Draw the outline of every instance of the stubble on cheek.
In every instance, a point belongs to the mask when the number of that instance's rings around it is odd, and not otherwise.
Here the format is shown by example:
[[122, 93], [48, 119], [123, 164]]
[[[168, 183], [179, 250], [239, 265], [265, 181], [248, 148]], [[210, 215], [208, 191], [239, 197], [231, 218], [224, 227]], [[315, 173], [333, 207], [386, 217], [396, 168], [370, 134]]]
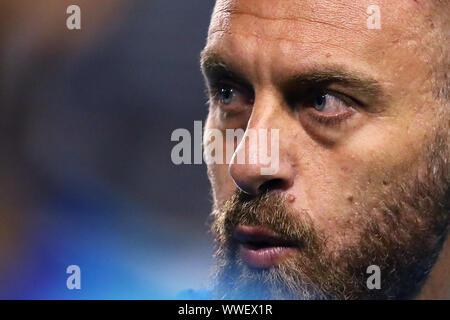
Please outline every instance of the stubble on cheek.
[[[448, 197], [449, 184], [448, 163], [445, 158], [449, 150], [444, 147], [445, 139], [438, 143], [433, 144], [428, 151], [428, 160], [423, 163], [426, 174], [421, 176], [418, 171], [419, 165], [407, 175], [399, 176], [382, 185], [381, 189], [361, 197], [360, 201], [352, 205], [353, 214], [351, 219], [341, 220], [342, 224], [337, 227], [339, 232], [332, 233], [312, 222], [308, 211], [294, 213], [286, 209], [284, 199], [267, 196], [263, 199], [245, 199], [237, 194], [213, 213], [213, 231], [217, 238], [218, 277], [230, 284], [221, 293], [244, 291], [256, 286], [263, 296], [274, 296], [280, 298], [315, 298], [334, 299], [379, 298], [383, 299], [396, 298], [413, 298], [417, 294], [436, 260], [446, 237], [449, 222]], [[298, 240], [301, 249], [289, 257], [277, 268], [256, 272], [244, 265], [237, 255], [237, 248], [231, 239], [231, 231], [237, 223], [264, 225], [281, 234]], [[383, 273], [383, 290], [369, 291], [366, 286], [367, 275], [366, 270], [369, 265], [378, 265]], [[351, 241], [343, 241], [344, 234], [351, 235]]]

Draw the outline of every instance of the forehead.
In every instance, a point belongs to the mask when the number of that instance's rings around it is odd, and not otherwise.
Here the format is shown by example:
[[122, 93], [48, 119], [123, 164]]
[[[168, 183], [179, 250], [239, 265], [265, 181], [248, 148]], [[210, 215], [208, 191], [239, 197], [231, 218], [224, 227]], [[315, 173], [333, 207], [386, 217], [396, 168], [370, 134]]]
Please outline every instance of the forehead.
[[[412, 0], [360, 0], [356, 1], [352, 0], [331, 1], [327, 0], [217, 0], [209, 33], [210, 37], [213, 33], [230, 31], [238, 24], [243, 23], [254, 32], [258, 31], [259, 35], [271, 36], [283, 34], [285, 40], [296, 39], [302, 34], [308, 35], [312, 32], [319, 36], [323, 31], [327, 35], [336, 32], [342, 34], [356, 30], [366, 36], [373, 33], [367, 26], [367, 19], [372, 11], [368, 12], [369, 7], [378, 7], [383, 17], [383, 26], [384, 32], [401, 31], [405, 32], [416, 28], [420, 13], [429, 10], [429, 2], [424, 3]], [[264, 21], [267, 27], [262, 29], [257, 20]], [[301, 31], [300, 35], [296, 32]]]
[[[207, 48], [213, 48], [226, 58], [233, 60], [245, 67], [268, 62], [280, 69], [294, 59], [303, 63], [317, 63], [326, 62], [341, 63], [351, 61], [360, 69], [370, 69], [376, 63], [394, 47], [406, 54], [408, 50], [413, 50], [421, 31], [419, 27], [424, 21], [420, 13], [424, 9], [422, 4], [410, 0], [388, 1], [372, 1], [364, 0], [354, 1], [292, 0], [219, 0], [216, 4], [209, 31]], [[380, 7], [381, 29], [371, 29], [367, 26], [368, 20], [373, 13], [367, 9], [374, 4]], [[390, 57], [390, 61], [395, 61], [395, 57]]]

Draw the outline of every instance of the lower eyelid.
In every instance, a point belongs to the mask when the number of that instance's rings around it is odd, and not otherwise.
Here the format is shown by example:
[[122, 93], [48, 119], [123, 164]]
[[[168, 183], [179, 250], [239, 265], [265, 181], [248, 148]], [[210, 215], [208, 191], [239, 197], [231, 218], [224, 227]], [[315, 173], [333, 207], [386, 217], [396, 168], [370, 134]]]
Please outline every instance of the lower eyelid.
[[327, 125], [331, 126], [340, 124], [349, 119], [354, 115], [356, 111], [352, 108], [349, 107], [349, 111], [341, 113], [337, 115], [330, 116], [330, 115], [327, 116], [320, 112], [309, 108], [305, 112], [307, 117], [321, 125]]

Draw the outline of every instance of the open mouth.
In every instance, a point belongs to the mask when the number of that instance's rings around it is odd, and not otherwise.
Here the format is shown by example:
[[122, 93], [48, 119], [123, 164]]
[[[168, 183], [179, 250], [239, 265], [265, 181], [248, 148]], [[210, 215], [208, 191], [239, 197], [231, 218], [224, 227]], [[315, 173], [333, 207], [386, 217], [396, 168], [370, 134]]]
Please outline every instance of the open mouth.
[[238, 225], [234, 231], [233, 238], [240, 244], [240, 256], [245, 263], [251, 267], [256, 268], [269, 268], [280, 264], [287, 255], [294, 250], [296, 246], [293, 242], [284, 239], [279, 235], [263, 227], [248, 226]]

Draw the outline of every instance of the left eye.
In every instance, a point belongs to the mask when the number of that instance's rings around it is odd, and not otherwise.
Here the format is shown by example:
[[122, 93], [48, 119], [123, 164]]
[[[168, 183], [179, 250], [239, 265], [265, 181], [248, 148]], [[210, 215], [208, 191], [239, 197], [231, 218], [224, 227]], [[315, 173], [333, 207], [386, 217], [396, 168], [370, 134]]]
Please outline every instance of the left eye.
[[350, 108], [346, 102], [339, 98], [331, 94], [325, 93], [318, 93], [313, 96], [312, 107], [317, 111], [321, 113], [328, 114], [328, 115], [339, 114], [345, 112]]

